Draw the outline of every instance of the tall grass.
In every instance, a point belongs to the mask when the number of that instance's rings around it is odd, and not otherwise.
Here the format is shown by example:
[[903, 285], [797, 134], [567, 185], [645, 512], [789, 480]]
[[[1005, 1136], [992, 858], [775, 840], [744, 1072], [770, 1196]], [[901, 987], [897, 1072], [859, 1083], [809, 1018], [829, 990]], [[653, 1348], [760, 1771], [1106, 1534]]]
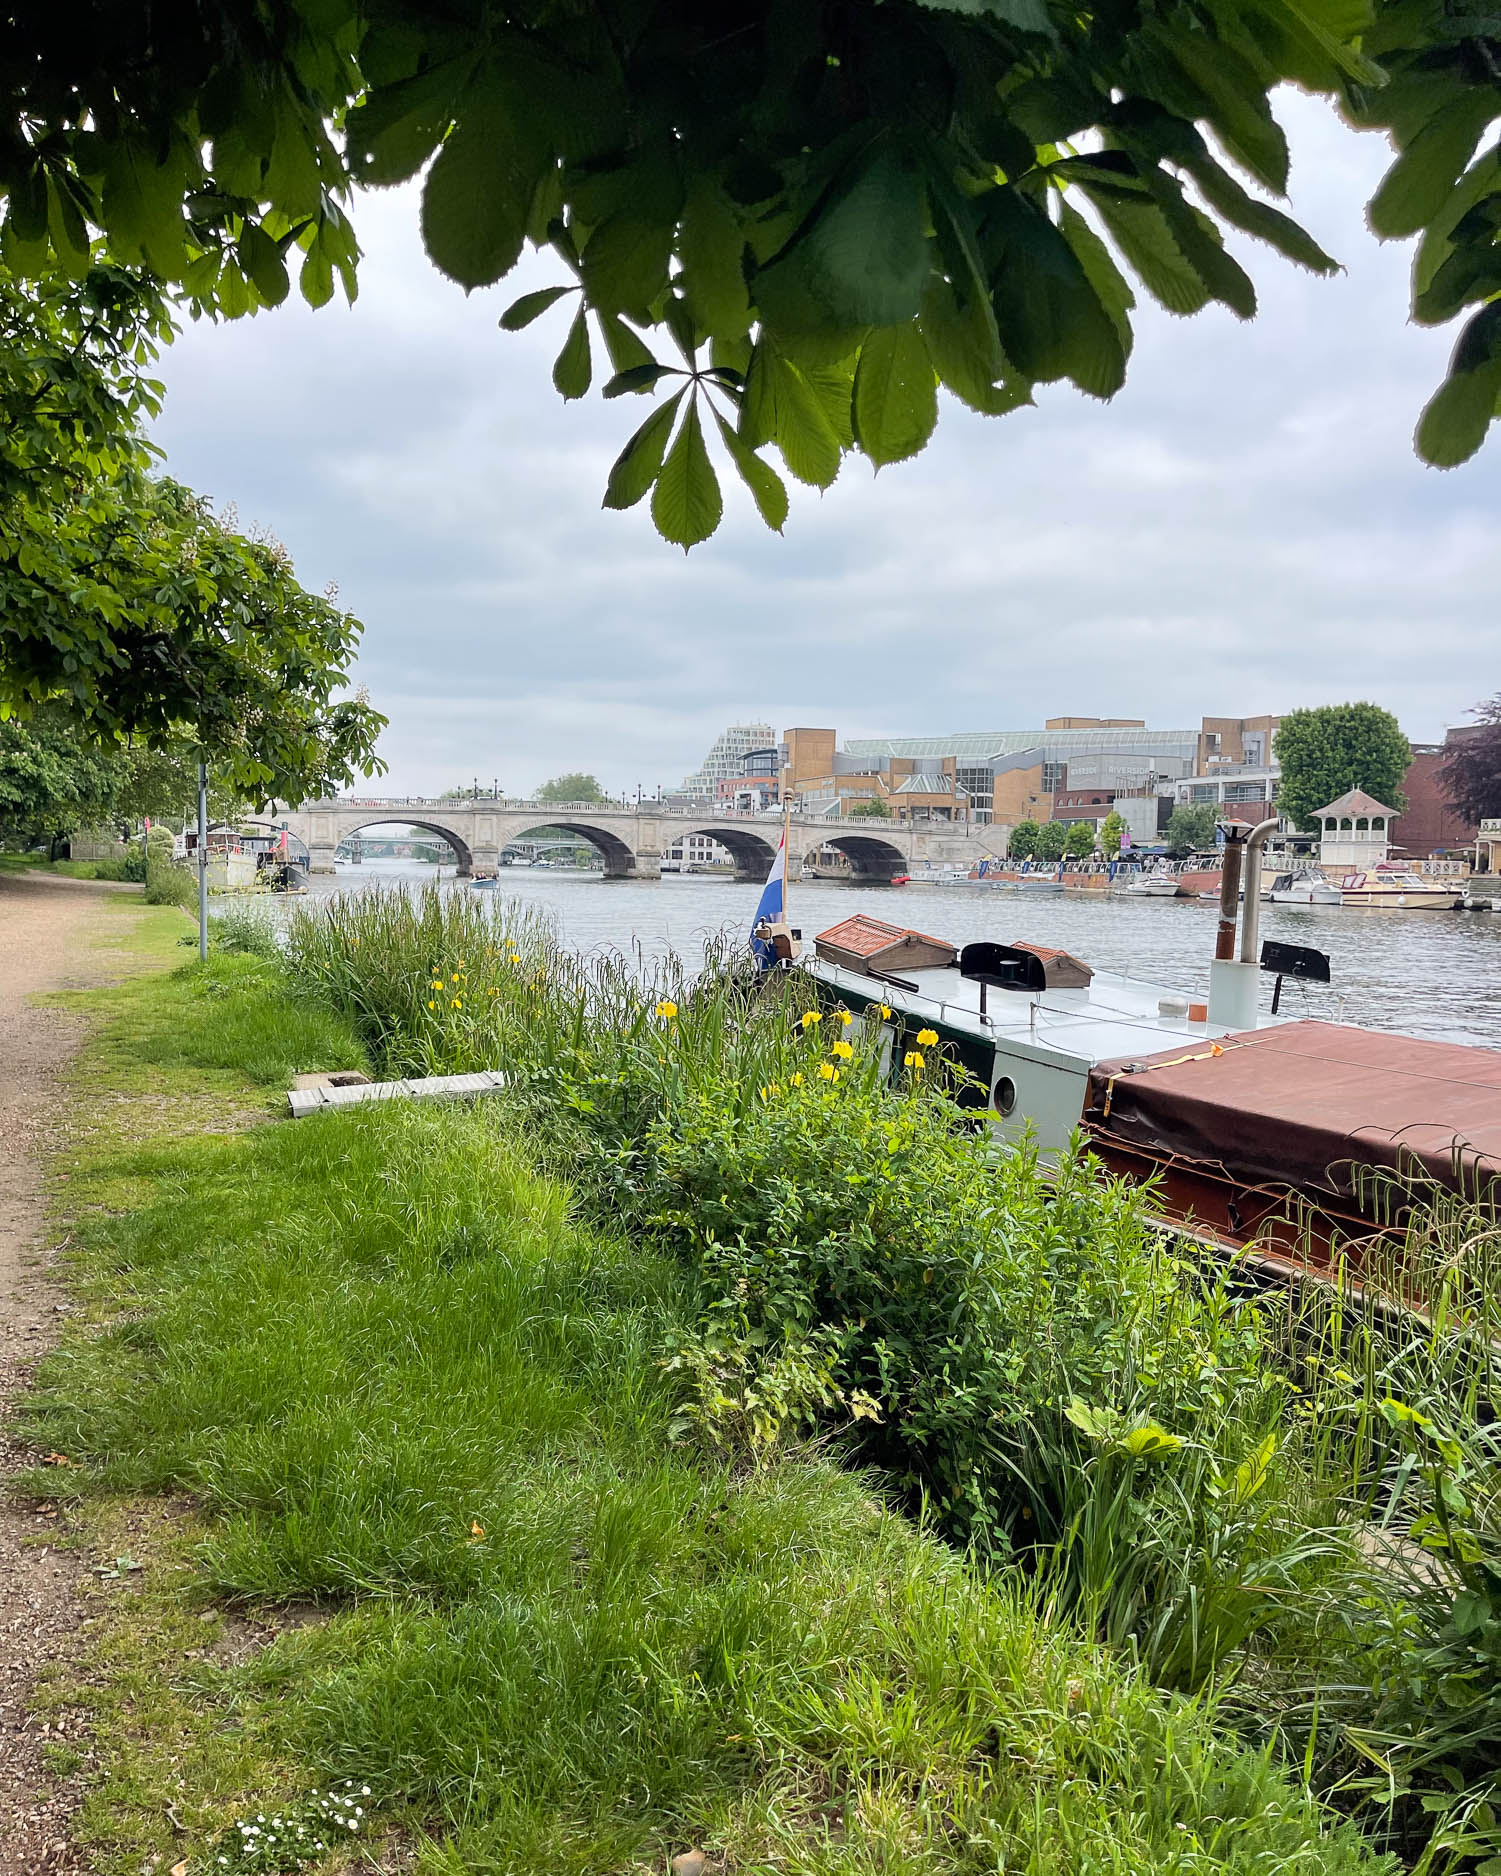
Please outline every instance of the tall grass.
[[[421, 1867], [431, 1872], [584, 1872], [651, 1867], [697, 1843], [726, 1868], [863, 1876], [874, 1871], [1189, 1872], [1350, 1876], [1386, 1868], [1259, 1752], [1217, 1736], [1207, 1709], [1181, 1704], [1041, 1612], [1022, 1582], [984, 1578], [826, 1458], [794, 1446], [758, 1463], [673, 1435], [685, 1384], [664, 1353], [697, 1328], [706, 1298], [700, 1272], [653, 1242], [592, 1227], [517, 1134], [526, 1101], [463, 1112], [381, 1106], [227, 1137], [121, 1144], [96, 1174], [148, 1190], [145, 1203], [88, 1212], [76, 1223], [82, 1271], [115, 1324], [99, 1337], [76, 1331], [49, 1367], [37, 1435], [111, 1485], [192, 1491], [212, 1520], [199, 1569], [217, 1594], [244, 1600], [319, 1597], [333, 1614], [208, 1682], [217, 1698], [271, 1696], [310, 1785], [351, 1776], [372, 1789], [371, 1813], [423, 1828]], [[225, 957], [125, 993], [135, 1050], [176, 1060], [183, 1030], [201, 1031], [202, 985], [223, 984], [220, 1061], [243, 1074], [257, 1016], [280, 1026], [289, 1003], [273, 963]]]
[[1482, 1204], [1406, 1187], [1391, 1194], [1390, 1216], [1405, 1223], [1364, 1279], [1267, 1291], [1164, 1244], [1137, 1193], [1102, 1181], [1076, 1156], [1045, 1171], [1031, 1152], [997, 1153], [953, 1104], [953, 1073], [897, 1024], [844, 1026], [792, 979], [747, 980], [723, 952], [695, 982], [671, 959], [646, 969], [619, 956], [584, 964], [512, 907], [427, 897], [369, 897], [295, 919], [289, 948], [295, 972], [349, 1013], [395, 1072], [504, 1067], [591, 1209], [688, 1267], [700, 1289], [699, 1324], [674, 1342], [676, 1366], [696, 1390], [681, 1424], [750, 1458], [809, 1423], [837, 1429], [851, 1458], [875, 1465], [953, 1536], [1024, 1577], [1168, 1686], [1230, 1688], [1234, 1711], [1427, 1871], [1501, 1854], [1493, 1810], [1501, 1748], [1501, 1471], [1494, 1431], [1497, 1221]]

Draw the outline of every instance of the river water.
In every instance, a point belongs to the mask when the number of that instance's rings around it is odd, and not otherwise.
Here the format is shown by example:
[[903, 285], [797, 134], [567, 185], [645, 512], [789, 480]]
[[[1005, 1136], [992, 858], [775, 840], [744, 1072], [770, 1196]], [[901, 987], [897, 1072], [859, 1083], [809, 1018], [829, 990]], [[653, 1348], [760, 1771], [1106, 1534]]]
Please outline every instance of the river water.
[[[1331, 986], [1286, 984], [1282, 1011], [1432, 1038], [1501, 1047], [1501, 914], [1262, 905], [1261, 935], [1325, 951], [1331, 961]], [[1217, 909], [1213, 902], [1062, 895], [1025, 896], [1007, 891], [914, 884], [897, 889], [795, 881], [789, 889], [789, 918], [806, 940], [858, 910], [962, 944], [976, 939], [1024, 940], [1066, 948], [1097, 968], [1131, 974], [1200, 997], [1206, 996]], [[762, 888], [707, 876], [668, 876], [659, 881], [606, 881], [597, 873], [515, 867], [503, 869], [495, 896], [548, 913], [566, 944], [586, 952], [609, 947], [655, 954], [674, 949], [691, 965], [701, 961], [705, 939], [722, 929], [747, 932]], [[378, 884], [414, 887], [437, 878], [446, 890], [471, 891], [448, 869], [399, 860], [371, 860], [310, 881], [313, 896], [363, 890]], [[1269, 1007], [1272, 981], [1263, 982], [1263, 1007]]]

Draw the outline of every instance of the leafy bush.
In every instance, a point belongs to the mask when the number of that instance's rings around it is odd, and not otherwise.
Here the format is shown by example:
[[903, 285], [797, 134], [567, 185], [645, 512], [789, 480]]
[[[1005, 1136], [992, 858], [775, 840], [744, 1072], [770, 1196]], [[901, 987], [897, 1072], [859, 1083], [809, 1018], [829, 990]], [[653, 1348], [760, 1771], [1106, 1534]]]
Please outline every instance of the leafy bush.
[[175, 864], [172, 855], [172, 838], [165, 830], [152, 829], [143, 846], [142, 868], [146, 903], [156, 905], [174, 905], [188, 911], [197, 905], [197, 873], [193, 867]]
[[213, 917], [209, 928], [211, 945], [219, 951], [273, 958], [279, 956], [281, 947], [276, 925], [265, 908], [231, 904], [217, 911]]
[[[747, 984], [721, 956], [696, 984], [669, 962], [646, 987], [617, 959], [586, 966], [560, 952], [544, 928], [436, 896], [373, 896], [295, 915], [289, 941], [293, 965], [359, 1020], [392, 1073], [506, 1067], [600, 1220], [626, 1225], [695, 1268], [706, 1303], [699, 1341], [674, 1355], [686, 1385], [684, 1414], [707, 1438], [752, 1454], [829, 1414], [857, 1425], [856, 1447], [960, 1540], [1047, 1571], [1058, 1595], [1089, 1612], [1107, 1635], [1143, 1644], [1163, 1677], [1190, 1682], [1283, 1612], [1275, 1599], [1245, 1593], [1245, 1572], [1295, 1573], [1319, 1544], [1284, 1530], [1280, 1492], [1237, 1495], [1233, 1480], [1260, 1453], [1258, 1480], [1281, 1471], [1277, 1447], [1264, 1451], [1290, 1384], [1264, 1360], [1257, 1309], [1167, 1250], [1135, 1190], [1100, 1184], [1081, 1156], [1044, 1168], [1034, 1151], [1003, 1152], [969, 1130], [932, 1032], [850, 1022], [847, 1013], [803, 1007], [809, 987], [783, 975]], [[1076, 1398], [1111, 1425], [1167, 1427], [1173, 1444], [1112, 1470], [1067, 1408]], [[1100, 1494], [1117, 1503], [1112, 1521], [1090, 1511]], [[901, 1065], [893, 1087], [882, 1070], [889, 1053]]]

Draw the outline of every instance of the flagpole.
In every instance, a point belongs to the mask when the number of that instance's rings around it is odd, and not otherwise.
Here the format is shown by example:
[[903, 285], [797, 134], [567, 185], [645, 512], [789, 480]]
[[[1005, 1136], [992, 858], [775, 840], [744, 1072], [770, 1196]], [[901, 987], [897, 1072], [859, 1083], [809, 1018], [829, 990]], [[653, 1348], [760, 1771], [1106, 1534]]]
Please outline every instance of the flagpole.
[[784, 795], [783, 801], [784, 821], [782, 843], [783, 863], [782, 894], [782, 924], [789, 924], [788, 913], [788, 874], [790, 857], [789, 849], [790, 797]]

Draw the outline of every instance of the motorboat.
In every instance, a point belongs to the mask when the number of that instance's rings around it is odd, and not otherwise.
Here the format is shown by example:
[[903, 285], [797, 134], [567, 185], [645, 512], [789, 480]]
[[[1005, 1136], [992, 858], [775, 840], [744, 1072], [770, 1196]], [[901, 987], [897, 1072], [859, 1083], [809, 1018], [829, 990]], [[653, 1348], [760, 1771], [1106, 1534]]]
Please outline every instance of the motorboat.
[[1340, 889], [1328, 881], [1322, 873], [1316, 870], [1308, 870], [1298, 873], [1285, 873], [1275, 876], [1267, 896], [1272, 903], [1302, 905], [1341, 905], [1343, 901]]
[[1133, 880], [1125, 889], [1125, 896], [1141, 898], [1177, 898], [1180, 893], [1180, 882], [1176, 875], [1156, 873], [1146, 873]]
[[1463, 903], [1463, 889], [1453, 878], [1445, 880], [1420, 874], [1404, 866], [1388, 862], [1380, 862], [1367, 871], [1346, 873], [1338, 877], [1341, 903], [1347, 906], [1388, 906], [1400, 909], [1456, 909]]

